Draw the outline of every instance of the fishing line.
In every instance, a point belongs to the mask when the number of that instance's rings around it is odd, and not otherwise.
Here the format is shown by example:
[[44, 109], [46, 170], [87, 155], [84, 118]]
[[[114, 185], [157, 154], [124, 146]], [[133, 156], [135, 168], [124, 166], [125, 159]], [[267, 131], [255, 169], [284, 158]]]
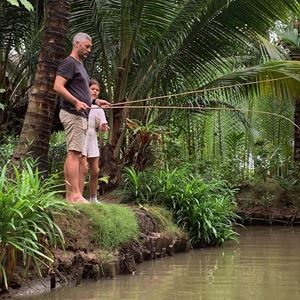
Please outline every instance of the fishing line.
[[[201, 93], [223, 89], [231, 88], [233, 87], [237, 87], [262, 83], [272, 82], [291, 78], [287, 76], [273, 79], [269, 79], [245, 83], [228, 85], [205, 89], [202, 89], [174, 94], [159, 96], [141, 99], [129, 101], [114, 103], [109, 107], [105, 107], [108, 109], [121, 109], [128, 108], [132, 109], [149, 108], [154, 109], [152, 108], [161, 109], [183, 109], [190, 110], [188, 109], [197, 110], [219, 110], [232, 111], [249, 112], [265, 114], [274, 116], [279, 117], [286, 120], [291, 123], [300, 130], [300, 127], [287, 117], [271, 112], [254, 110], [233, 108], [227, 108], [221, 107], [215, 108], [211, 107], [187, 106], [167, 106], [147, 105], [131, 106], [126, 104], [130, 104], [155, 100], [173, 97], [183, 96], [185, 95]], [[98, 109], [102, 107], [93, 107], [89, 109]]]
[[241, 112], [248, 112], [259, 113], [279, 117], [288, 121], [293, 124], [293, 125], [299, 129], [300, 129], [300, 127], [296, 124], [290, 119], [289, 118], [282, 115], [270, 112], [246, 109], [233, 108], [219, 107], [209, 107], [189, 106], [157, 106], [153, 105], [147, 106], [122, 106], [124, 105], [117, 107], [116, 106], [112, 107], [108, 107], [108, 109], [127, 108], [136, 109], [145, 108], [149, 108], [154, 109], [152, 108], [161, 109], [183, 109], [190, 110], [188, 109], [195, 110], [203, 111], [206, 110], [217, 110]]
[[176, 97], [185, 95], [201, 93], [217, 90], [243, 86], [256, 84], [261, 83], [272, 82], [286, 79], [290, 79], [292, 77], [285, 76], [287, 77], [282, 77], [273, 79], [269, 79], [245, 83], [228, 85], [210, 88], [207, 88], [191, 91], [179, 93], [167, 95], [153, 97], [135, 100], [123, 102], [120, 102], [111, 104], [112, 106], [116, 106], [120, 104], [135, 103], [161, 99], [172, 97]]

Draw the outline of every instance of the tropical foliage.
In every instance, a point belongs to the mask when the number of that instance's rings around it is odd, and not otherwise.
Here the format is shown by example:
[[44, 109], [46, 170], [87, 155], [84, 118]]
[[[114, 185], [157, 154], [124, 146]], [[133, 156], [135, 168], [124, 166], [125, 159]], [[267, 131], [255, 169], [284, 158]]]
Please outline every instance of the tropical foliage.
[[21, 255], [24, 266], [27, 272], [33, 264], [37, 273], [41, 275], [41, 267], [50, 265], [53, 261], [53, 256], [51, 250], [55, 248], [58, 243], [63, 245], [64, 241], [63, 235], [60, 229], [53, 221], [53, 216], [66, 209], [67, 205], [58, 195], [59, 187], [56, 186], [54, 178], [49, 178], [42, 182], [38, 171], [30, 161], [25, 161], [23, 170], [21, 171], [14, 167], [13, 175], [13, 179], [9, 177], [6, 166], [1, 170], [0, 177], [0, 279], [1, 289], [7, 288], [12, 278], [18, 257]]
[[[38, 53], [40, 46], [40, 38], [42, 33], [43, 21], [43, 7], [40, 2], [35, 11], [31, 13], [23, 7], [18, 7], [11, 5], [6, 1], [1, 1], [0, 6], [1, 15], [0, 30], [0, 99], [2, 109], [0, 109], [0, 138], [8, 131], [16, 133], [20, 132], [20, 117], [24, 117], [24, 112], [26, 108], [28, 97], [28, 89], [30, 88], [36, 67]], [[12, 2], [18, 3], [17, 0]]]
[[[94, 51], [86, 65], [91, 76], [96, 76], [103, 84], [103, 96], [114, 103], [144, 99], [145, 101], [133, 103], [127, 108], [113, 109], [110, 120], [111, 131], [109, 140], [111, 156], [117, 160], [116, 165], [120, 165], [119, 159], [128, 164], [136, 164], [141, 155], [132, 154], [133, 147], [141, 146], [140, 135], [134, 134], [129, 130], [125, 121], [127, 117], [140, 123], [141, 126], [156, 126], [176, 124], [173, 128], [188, 147], [181, 150], [187, 151], [189, 160], [204, 155], [218, 157], [218, 161], [231, 158], [225, 149], [227, 141], [244, 133], [243, 143], [244, 151], [243, 158], [236, 159], [244, 161], [244, 167], [250, 164], [256, 137], [263, 138], [251, 120], [261, 118], [262, 114], [253, 111], [261, 98], [272, 99], [285, 102], [298, 92], [299, 64], [282, 62], [288, 56], [268, 41], [268, 34], [276, 19], [288, 20], [292, 12], [298, 13], [298, 1], [281, 0], [260, 2], [255, 0], [241, 1], [175, 1], [171, 0], [155, 1], [139, 1], [133, 4], [129, 1], [74, 0], [72, 2], [70, 34], [80, 31], [87, 31], [94, 38]], [[42, 1], [34, 2], [35, 8], [34, 18], [22, 23], [32, 29], [25, 31], [10, 31], [7, 36], [16, 41], [13, 47], [7, 48], [3, 57], [10, 57], [14, 49], [30, 49], [30, 47], [21, 47], [25, 38], [37, 37], [32, 28], [37, 32], [43, 27]], [[200, 89], [206, 92], [172, 97], [147, 99], [152, 96], [165, 95]], [[276, 79], [287, 76], [286, 79], [247, 85], [242, 84], [265, 79]], [[166, 108], [170, 106], [190, 106], [188, 111]], [[8, 13], [7, 24], [15, 18], [13, 13]], [[164, 105], [165, 109], [151, 108], [152, 105]], [[8, 9], [15, 8], [4, 2], [3, 7]], [[25, 9], [17, 8], [22, 13], [28, 13]], [[43, 150], [46, 158], [47, 150], [44, 145]], [[271, 122], [280, 117], [274, 115]], [[112, 165], [111, 158], [105, 163]], [[286, 144], [291, 145], [292, 136]], [[41, 138], [32, 135], [33, 140]], [[278, 62], [268, 63], [270, 59]], [[225, 85], [231, 87], [219, 89]], [[7, 102], [11, 98], [4, 96]], [[141, 165], [148, 165], [145, 160]], [[279, 110], [277, 114], [286, 113]], [[28, 62], [27, 67], [34, 65]], [[16, 82], [12, 86], [19, 87]]]
[[[101, 170], [110, 178], [109, 186], [118, 185], [123, 165], [135, 167], [126, 171], [125, 186], [131, 200], [141, 203], [156, 203], [172, 209], [175, 220], [190, 233], [194, 245], [217, 244], [234, 237], [233, 226], [235, 218], [234, 191], [223, 182], [224, 178], [235, 185], [254, 176], [262, 180], [272, 177], [285, 177], [295, 170], [293, 160], [300, 151], [300, 112], [299, 98], [300, 62], [296, 61], [299, 44], [299, 35], [295, 21], [292, 29], [282, 26], [278, 44], [269, 42], [276, 21], [289, 24], [293, 14], [299, 15], [299, 1], [295, 0], [149, 0], [145, 1], [111, 0], [36, 1], [6, 0], [0, 3], [1, 16], [0, 29], [0, 135], [1, 140], [3, 193], [9, 194], [11, 204], [4, 209], [14, 208], [14, 203], [22, 198], [28, 207], [43, 196], [19, 195], [16, 201], [11, 191], [15, 183], [21, 186], [22, 191], [39, 191], [30, 188], [31, 184], [41, 187], [35, 171], [25, 166], [26, 176], [15, 169], [15, 182], [7, 178], [4, 164], [11, 154], [13, 141], [6, 138], [7, 132], [20, 133], [20, 121], [24, 115], [24, 109], [29, 101], [29, 108], [15, 156], [18, 160], [29, 154], [43, 161], [43, 170], [50, 161], [50, 173], [62, 172], [62, 156], [65, 146], [60, 139], [50, 138], [55, 113], [56, 99], [51, 88], [57, 65], [66, 52], [64, 41], [76, 32], [85, 31], [93, 37], [94, 52], [85, 63], [90, 75], [98, 78], [102, 85], [102, 97], [113, 103], [113, 109], [107, 112], [111, 128]], [[33, 238], [23, 252], [25, 260], [31, 255], [40, 258], [44, 244], [40, 242], [38, 234], [47, 229], [39, 229], [35, 233], [25, 231]], [[3, 283], [7, 284], [13, 264], [3, 259], [1, 266]], [[16, 250], [4, 248], [3, 257], [14, 258]], [[160, 171], [139, 172], [153, 165]], [[87, 207], [87, 212], [99, 226], [100, 222]], [[38, 221], [55, 229], [53, 223]], [[106, 208], [98, 208], [100, 213], [104, 213]], [[59, 233], [49, 230], [56, 238]], [[71, 16], [67, 15], [71, 2]], [[40, 207], [48, 207], [48, 201]], [[48, 156], [49, 144], [53, 143]], [[22, 247], [15, 242], [16, 249]], [[66, 24], [70, 21], [69, 32]], [[17, 218], [5, 221], [14, 222]]]
[[19, 7], [20, 3], [28, 10], [30, 11], [33, 10], [33, 6], [32, 5], [29, 1], [25, 0], [5, 0], [12, 5]]
[[[291, 103], [299, 92], [299, 63], [283, 61], [288, 57], [286, 53], [269, 42], [268, 33], [277, 17], [287, 21], [291, 12], [299, 9], [297, 1], [265, 1], [263, 5], [257, 1], [140, 1], [134, 5], [129, 1], [89, 1], [74, 1], [72, 7], [71, 27], [73, 32], [83, 30], [91, 34], [94, 39], [95, 53], [86, 64], [93, 76], [100, 77], [105, 88], [105, 96], [115, 104], [129, 101], [127, 108], [123, 106], [113, 109], [109, 142], [112, 147], [115, 159], [122, 157], [124, 162], [135, 165], [136, 169], [143, 169], [144, 161], [137, 164], [139, 150], [132, 155], [132, 145], [139, 145], [143, 148], [140, 135], [134, 134], [126, 122], [127, 117], [136, 120], [143, 126], [158, 126], [165, 125], [172, 130], [164, 139], [165, 144], [164, 151], [173, 154], [175, 144], [180, 153], [171, 156], [172, 161], [182, 158], [186, 161], [204, 160], [217, 166], [227, 168], [228, 174], [239, 174], [239, 180], [253, 173], [253, 166], [259, 165], [261, 158], [255, 145], [265, 140], [264, 155], [272, 158], [272, 162], [268, 162], [264, 172], [281, 175], [289, 168], [292, 158], [293, 123], [283, 118], [293, 120], [293, 108]], [[201, 90], [202, 92], [173, 97], [169, 95], [194, 90]], [[276, 162], [280, 162], [277, 170], [273, 169]], [[262, 130], [270, 131], [265, 142], [266, 133]], [[149, 160], [153, 162], [151, 155], [145, 155]], [[270, 128], [262, 128], [262, 123]], [[231, 172], [234, 165], [236, 172]], [[188, 110], [180, 109], [187, 106]]]
[[140, 172], [138, 174], [133, 168], [127, 168], [124, 175], [125, 189], [127, 192], [127, 200], [134, 201], [141, 204], [145, 203], [158, 205], [162, 205], [173, 211], [173, 217], [177, 224], [189, 234], [192, 245], [197, 246], [211, 245], [220, 244], [229, 239], [235, 239], [236, 237], [233, 227], [237, 218], [235, 213], [236, 205], [234, 198], [235, 191], [226, 185], [225, 181], [213, 180], [207, 182], [199, 176], [192, 173], [190, 169], [181, 169]]

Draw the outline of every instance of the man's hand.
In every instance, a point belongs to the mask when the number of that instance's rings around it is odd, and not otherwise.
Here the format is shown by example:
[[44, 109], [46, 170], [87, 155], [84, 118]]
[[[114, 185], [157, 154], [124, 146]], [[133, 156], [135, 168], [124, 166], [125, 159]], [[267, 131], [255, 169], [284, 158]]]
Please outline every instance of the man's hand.
[[81, 101], [77, 101], [75, 105], [76, 111], [80, 111], [88, 109], [90, 109], [90, 107], [85, 103]]
[[100, 99], [95, 99], [95, 104], [102, 108], [104, 108], [111, 107], [111, 103], [108, 102], [108, 101]]

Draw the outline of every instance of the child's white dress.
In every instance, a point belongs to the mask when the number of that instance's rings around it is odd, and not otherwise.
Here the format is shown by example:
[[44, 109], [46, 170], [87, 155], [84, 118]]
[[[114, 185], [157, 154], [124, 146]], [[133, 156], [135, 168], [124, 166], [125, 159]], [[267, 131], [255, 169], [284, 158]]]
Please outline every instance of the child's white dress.
[[100, 108], [96, 105], [92, 105], [93, 110], [92, 108], [90, 111], [88, 119], [88, 127], [86, 135], [84, 149], [82, 153], [82, 155], [86, 156], [88, 158], [99, 157], [100, 153], [98, 143], [97, 134], [96, 129], [100, 127], [100, 125], [107, 122], [105, 115], [104, 110]]

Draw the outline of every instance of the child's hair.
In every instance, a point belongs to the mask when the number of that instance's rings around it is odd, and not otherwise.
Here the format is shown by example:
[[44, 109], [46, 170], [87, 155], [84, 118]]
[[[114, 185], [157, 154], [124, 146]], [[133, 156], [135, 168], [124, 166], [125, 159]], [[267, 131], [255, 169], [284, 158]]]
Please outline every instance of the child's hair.
[[93, 85], [96, 85], [100, 88], [101, 87], [100, 84], [96, 79], [92, 78], [93, 79], [90, 79], [89, 83], [89, 87]]

